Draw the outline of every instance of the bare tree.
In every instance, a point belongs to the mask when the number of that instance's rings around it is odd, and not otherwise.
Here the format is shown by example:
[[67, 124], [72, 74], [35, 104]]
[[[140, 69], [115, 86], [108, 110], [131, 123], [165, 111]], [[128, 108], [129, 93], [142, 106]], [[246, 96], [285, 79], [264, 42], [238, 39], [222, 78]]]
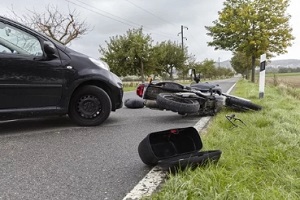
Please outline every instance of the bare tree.
[[49, 5], [46, 8], [45, 12], [41, 13], [34, 10], [28, 10], [29, 12], [23, 15], [18, 15], [12, 8], [11, 10], [13, 14], [14, 19], [38, 31], [43, 33], [64, 45], [69, 44], [73, 40], [79, 38], [84, 35], [90, 30], [88, 26], [85, 21], [81, 21], [79, 18], [79, 13], [75, 10], [69, 10], [68, 14], [64, 14], [58, 10], [57, 6]]

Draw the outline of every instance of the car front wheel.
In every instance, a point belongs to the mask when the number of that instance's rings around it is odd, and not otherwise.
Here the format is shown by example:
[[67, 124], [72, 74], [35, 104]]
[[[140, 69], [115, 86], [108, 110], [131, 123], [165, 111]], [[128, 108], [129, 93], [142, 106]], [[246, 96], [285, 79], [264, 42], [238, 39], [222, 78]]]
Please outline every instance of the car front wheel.
[[99, 125], [105, 121], [109, 117], [112, 107], [111, 101], [107, 93], [102, 89], [96, 86], [88, 85], [90, 86], [84, 86], [76, 91], [72, 97], [70, 102], [69, 111], [69, 117], [77, 124], [81, 126], [94, 126]]

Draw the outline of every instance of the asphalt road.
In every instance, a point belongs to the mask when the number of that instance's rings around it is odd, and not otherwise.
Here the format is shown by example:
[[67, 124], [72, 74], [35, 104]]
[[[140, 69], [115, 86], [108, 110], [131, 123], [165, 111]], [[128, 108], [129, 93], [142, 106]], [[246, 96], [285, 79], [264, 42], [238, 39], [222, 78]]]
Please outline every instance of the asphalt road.
[[[174, 128], [181, 128], [195, 125], [199, 120], [199, 116], [191, 116], [183, 117], [173, 112], [152, 110], [147, 108], [139, 109], [129, 109], [125, 107], [110, 114], [109, 119], [99, 127], [77, 127], [66, 117], [54, 117], [0, 122], [0, 199], [41, 199], [45, 200], [52, 199], [92, 200], [109, 199], [121, 199], [151, 170], [139, 159], [137, 148], [140, 141], [149, 133]], [[225, 92], [236, 81], [231, 79], [219, 83]], [[133, 97], [138, 98], [133, 92], [129, 92], [124, 95], [124, 100]]]

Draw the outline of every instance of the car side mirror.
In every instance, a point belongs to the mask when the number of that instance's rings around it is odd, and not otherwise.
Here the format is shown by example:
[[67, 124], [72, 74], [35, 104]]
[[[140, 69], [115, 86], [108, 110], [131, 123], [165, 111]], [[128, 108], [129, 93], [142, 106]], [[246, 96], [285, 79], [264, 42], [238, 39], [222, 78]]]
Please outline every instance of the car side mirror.
[[47, 55], [54, 55], [56, 53], [54, 48], [49, 45], [50, 44], [44, 43], [44, 50]]
[[57, 58], [58, 56], [56, 55], [57, 51], [54, 45], [54, 44], [49, 41], [44, 41], [43, 45], [44, 47], [44, 51], [46, 55], [49, 59]]

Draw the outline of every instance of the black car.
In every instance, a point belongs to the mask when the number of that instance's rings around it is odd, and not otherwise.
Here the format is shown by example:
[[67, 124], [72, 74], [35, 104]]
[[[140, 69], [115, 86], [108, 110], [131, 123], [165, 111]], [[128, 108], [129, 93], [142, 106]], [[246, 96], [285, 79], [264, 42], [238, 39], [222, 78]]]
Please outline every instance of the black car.
[[12, 119], [42, 116], [49, 115], [63, 115], [68, 114], [71, 119], [77, 124], [83, 126], [93, 126], [98, 125], [105, 121], [109, 116], [111, 111], [121, 108], [123, 104], [122, 100], [123, 96], [123, 86], [119, 77], [109, 71], [109, 67], [105, 62], [91, 58], [75, 51], [19, 23], [0, 16], [0, 119]]

